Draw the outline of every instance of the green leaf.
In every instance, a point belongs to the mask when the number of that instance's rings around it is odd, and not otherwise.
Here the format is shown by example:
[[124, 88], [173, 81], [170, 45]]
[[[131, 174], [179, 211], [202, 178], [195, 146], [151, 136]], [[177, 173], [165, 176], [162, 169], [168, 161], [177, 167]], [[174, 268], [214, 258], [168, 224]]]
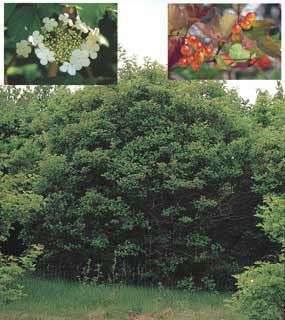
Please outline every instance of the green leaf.
[[281, 78], [281, 69], [279, 68], [277, 68], [273, 70], [271, 77], [271, 79], [276, 80], [280, 80]]
[[40, 29], [41, 23], [40, 19], [36, 13], [36, 6], [30, 4], [28, 5], [22, 6], [16, 9], [10, 17], [9, 21], [7, 26], [8, 28], [7, 32], [13, 44], [21, 40], [26, 39], [34, 31]]
[[268, 55], [272, 57], [281, 58], [281, 43], [279, 40], [275, 40], [275, 39], [269, 36], [267, 36], [260, 38], [257, 42], [258, 45], [261, 50], [262, 50]]
[[113, 4], [107, 4], [109, 3], [103, 4], [83, 3], [76, 6], [77, 9], [81, 18], [81, 20], [88, 24], [91, 27], [97, 27], [100, 21], [104, 16], [107, 10], [115, 10], [117, 5]]
[[280, 40], [273, 37], [268, 34], [269, 30], [274, 26], [274, 22], [271, 20], [258, 20], [260, 21], [253, 22], [252, 25], [253, 26], [250, 30], [246, 31], [244, 31], [245, 36], [252, 40], [254, 40], [257, 42], [257, 46], [262, 50], [268, 55], [272, 57], [282, 58], [281, 57], [281, 44]]
[[5, 4], [4, 7], [4, 15], [5, 19], [4, 17], [5, 25], [6, 25], [11, 15], [15, 9], [16, 8], [16, 4], [12, 3], [8, 3], [10, 4]]
[[7, 75], [11, 77], [16, 76], [24, 76], [27, 83], [30, 83], [34, 81], [37, 75], [38, 71], [39, 68], [37, 64], [25, 64], [27, 65], [19, 66], [13, 66], [9, 67], [7, 71]]
[[49, 3], [42, 3], [40, 4], [36, 4], [37, 8], [36, 12], [40, 19], [42, 19], [45, 17], [50, 17], [54, 15], [54, 14], [58, 15], [63, 12], [63, 7], [61, 4], [53, 3], [55, 4]]
[[229, 52], [229, 56], [230, 54], [231, 58], [238, 60], [246, 60], [250, 59], [251, 56], [251, 52], [249, 50], [245, 50], [240, 43], [235, 43], [230, 47]]
[[216, 54], [215, 59], [220, 69], [225, 70], [229, 70], [229, 68], [225, 63], [222, 57], [218, 55], [217, 56]]
[[256, 54], [256, 58], [260, 59], [264, 56], [264, 52], [262, 50], [258, 50]]

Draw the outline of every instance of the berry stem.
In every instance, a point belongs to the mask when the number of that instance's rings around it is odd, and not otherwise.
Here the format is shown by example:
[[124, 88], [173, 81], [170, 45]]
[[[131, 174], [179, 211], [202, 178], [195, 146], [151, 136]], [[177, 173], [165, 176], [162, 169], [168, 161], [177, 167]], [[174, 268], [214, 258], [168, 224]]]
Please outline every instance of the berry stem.
[[57, 63], [56, 62], [52, 62], [49, 67], [47, 77], [49, 78], [56, 77], [58, 72], [58, 68], [59, 68]]
[[219, 42], [216, 54], [217, 56], [219, 54], [225, 44], [225, 42]]
[[241, 6], [242, 5], [238, 4], [238, 11], [237, 12], [238, 16], [238, 20], [239, 20], [241, 13]]

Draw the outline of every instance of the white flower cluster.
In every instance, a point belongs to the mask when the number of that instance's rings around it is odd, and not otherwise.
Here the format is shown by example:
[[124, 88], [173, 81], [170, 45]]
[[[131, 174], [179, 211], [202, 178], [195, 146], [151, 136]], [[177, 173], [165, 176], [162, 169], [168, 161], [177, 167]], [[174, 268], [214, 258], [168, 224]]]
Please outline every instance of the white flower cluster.
[[59, 18], [59, 22], [60, 20], [64, 26], [65, 25], [73, 26], [73, 22], [69, 17], [68, 13], [63, 13], [65, 14], [60, 14], [58, 20]]
[[57, 20], [53, 18], [46, 17], [42, 20], [43, 26], [40, 31], [36, 30], [29, 36], [27, 40], [22, 40], [16, 44], [16, 53], [20, 56], [27, 58], [32, 52], [33, 47], [36, 55], [42, 65], [46, 65], [50, 62], [58, 63], [60, 72], [66, 72], [71, 75], [75, 75], [77, 71], [81, 70], [84, 67], [88, 67], [91, 63], [90, 59], [96, 59], [100, 48], [100, 33], [98, 28], [92, 29], [77, 16], [75, 22], [69, 17], [68, 13], [64, 13], [59, 15]]
[[78, 71], [84, 67], [88, 67], [90, 63], [88, 52], [83, 50], [77, 49], [75, 49], [72, 53], [70, 58], [70, 62], [64, 62], [60, 67], [60, 71], [69, 73], [71, 75], [75, 75], [76, 73], [76, 71]]

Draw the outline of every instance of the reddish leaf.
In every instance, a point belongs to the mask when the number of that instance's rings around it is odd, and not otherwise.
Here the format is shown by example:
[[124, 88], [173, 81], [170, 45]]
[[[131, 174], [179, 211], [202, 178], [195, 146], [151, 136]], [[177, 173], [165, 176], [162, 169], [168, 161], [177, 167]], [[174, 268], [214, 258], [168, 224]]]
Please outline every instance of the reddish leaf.
[[211, 10], [213, 10], [214, 6], [213, 5], [209, 6], [206, 6], [202, 4], [185, 4], [185, 9], [187, 13], [189, 21], [188, 19], [188, 23], [190, 27], [192, 25], [195, 23], [200, 20], [207, 15], [208, 15]]
[[179, 4], [169, 4], [168, 9], [168, 27], [169, 35], [176, 31], [178, 32], [182, 29], [187, 30], [195, 23], [207, 15], [213, 8], [213, 6], [206, 6], [202, 4], [187, 4], [183, 5]]
[[181, 57], [180, 48], [182, 44], [183, 46], [184, 40], [183, 42], [183, 37], [177, 36], [169, 36], [168, 39], [168, 66], [169, 70], [171, 69], [174, 64], [178, 62], [178, 61]]
[[179, 4], [169, 4], [168, 7], [168, 29], [169, 35], [174, 32], [184, 28], [186, 28], [186, 27], [188, 23], [188, 18], [185, 10], [183, 10]]
[[226, 42], [231, 41], [232, 26], [236, 23], [237, 19], [237, 15], [234, 13], [226, 11], [222, 16], [218, 15], [214, 16], [212, 20], [208, 23], [207, 24], [199, 22], [195, 24], [201, 31], [203, 35], [203, 36], [222, 41]]

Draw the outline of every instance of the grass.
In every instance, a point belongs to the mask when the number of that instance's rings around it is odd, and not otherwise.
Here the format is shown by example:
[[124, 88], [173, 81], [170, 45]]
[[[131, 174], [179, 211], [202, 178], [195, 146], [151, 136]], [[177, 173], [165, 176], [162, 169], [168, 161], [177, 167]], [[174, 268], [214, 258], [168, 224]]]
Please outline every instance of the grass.
[[1, 307], [0, 312], [0, 320], [164, 320], [236, 320], [242, 320], [241, 315], [237, 315], [226, 309], [223, 304], [224, 300], [230, 296], [228, 294], [199, 292], [197, 293], [188, 293], [181, 291], [164, 289], [131, 287], [125, 286], [107, 286], [85, 285], [57, 280], [48, 280], [37, 278], [26, 278], [22, 280], [27, 296], [18, 301]]

